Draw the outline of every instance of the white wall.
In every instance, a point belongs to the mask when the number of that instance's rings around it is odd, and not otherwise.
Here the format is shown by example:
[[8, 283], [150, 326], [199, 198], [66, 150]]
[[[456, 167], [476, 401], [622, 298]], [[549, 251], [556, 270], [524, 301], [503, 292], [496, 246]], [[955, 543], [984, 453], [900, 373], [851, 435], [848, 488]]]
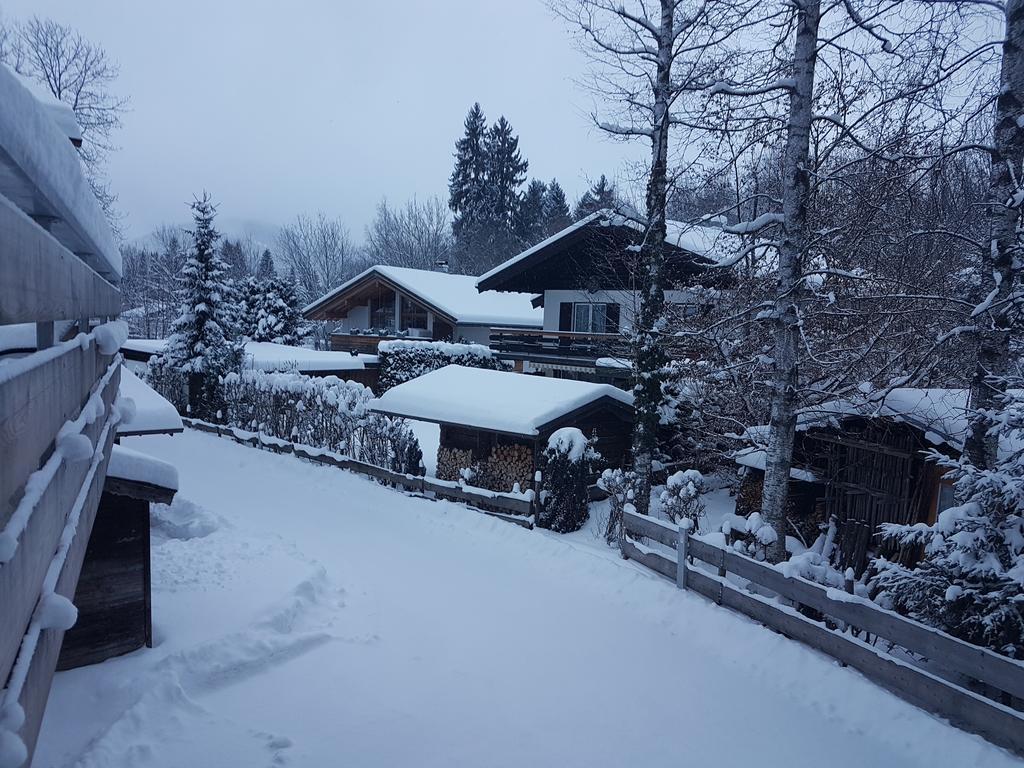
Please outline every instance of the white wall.
[[490, 334], [491, 330], [489, 326], [477, 326], [457, 325], [454, 332], [455, 341], [463, 340], [470, 343], [475, 343], [482, 344], [486, 346], [490, 346]]
[[369, 324], [369, 306], [361, 306], [352, 308], [346, 317], [342, 319], [336, 329], [340, 331], [346, 332], [355, 328], [362, 329], [366, 329]]
[[[550, 290], [545, 292], [543, 329], [547, 331], [559, 331], [559, 322], [560, 304], [564, 302], [585, 303], [614, 303], [620, 306], [619, 330], [628, 330], [632, 324], [638, 299], [637, 292], [628, 290], [610, 290], [591, 293], [580, 290]], [[667, 303], [684, 303], [690, 300], [691, 292], [683, 290], [667, 290], [664, 295]]]

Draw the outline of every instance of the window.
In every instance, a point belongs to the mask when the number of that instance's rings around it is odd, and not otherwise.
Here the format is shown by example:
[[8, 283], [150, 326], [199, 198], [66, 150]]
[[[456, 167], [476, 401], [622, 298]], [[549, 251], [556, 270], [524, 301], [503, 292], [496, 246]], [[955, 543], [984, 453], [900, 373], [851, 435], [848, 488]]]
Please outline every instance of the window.
[[939, 491], [936, 509], [936, 515], [955, 505], [955, 491], [954, 486], [950, 483], [940, 481]]
[[577, 332], [592, 333], [613, 333], [618, 331], [618, 305], [602, 303], [575, 303], [573, 309], [573, 330]]
[[406, 297], [402, 295], [401, 303], [400, 330], [417, 329], [421, 329], [425, 330], [427, 327], [427, 310], [415, 303]]
[[395, 320], [395, 295], [393, 290], [383, 289], [370, 298], [370, 321], [372, 329], [381, 329], [394, 330]]

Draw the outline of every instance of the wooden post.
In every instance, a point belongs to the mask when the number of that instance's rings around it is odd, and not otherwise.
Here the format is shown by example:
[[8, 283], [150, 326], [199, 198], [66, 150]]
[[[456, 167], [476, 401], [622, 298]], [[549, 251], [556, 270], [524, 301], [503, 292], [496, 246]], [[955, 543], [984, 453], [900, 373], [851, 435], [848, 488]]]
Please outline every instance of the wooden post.
[[38, 350], [45, 349], [54, 346], [54, 324], [51, 320], [50, 322], [36, 322], [36, 345]]
[[690, 526], [690, 522], [689, 518], [684, 518], [680, 523], [677, 532], [677, 544], [676, 542], [677, 556], [676, 581], [678, 589], [685, 590], [687, 587], [686, 583], [687, 559], [687, 549]]

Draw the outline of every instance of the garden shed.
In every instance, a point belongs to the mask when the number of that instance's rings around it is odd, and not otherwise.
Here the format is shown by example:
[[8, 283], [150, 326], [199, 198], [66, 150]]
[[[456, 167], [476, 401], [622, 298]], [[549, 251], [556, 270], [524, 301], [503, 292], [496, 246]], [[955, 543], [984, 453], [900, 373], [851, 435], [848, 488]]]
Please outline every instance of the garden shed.
[[529, 487], [550, 434], [562, 427], [575, 426], [588, 436], [596, 436], [596, 448], [606, 466], [621, 467], [628, 453], [633, 420], [633, 395], [610, 385], [528, 375], [509, 371], [479, 369], [450, 365], [394, 387], [371, 404], [371, 409], [380, 413], [440, 424], [437, 472], [439, 480], [460, 480], [460, 471], [469, 467], [474, 473], [472, 484], [498, 491], [510, 491], [517, 482], [523, 491]]

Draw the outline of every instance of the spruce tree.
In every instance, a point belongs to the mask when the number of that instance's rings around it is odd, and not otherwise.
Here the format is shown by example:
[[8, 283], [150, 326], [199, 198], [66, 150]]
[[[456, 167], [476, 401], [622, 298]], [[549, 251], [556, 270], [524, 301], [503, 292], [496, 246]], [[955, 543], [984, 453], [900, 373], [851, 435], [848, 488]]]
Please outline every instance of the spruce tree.
[[547, 188], [544, 200], [544, 232], [546, 237], [558, 232], [572, 224], [572, 220], [564, 191], [555, 178], [546, 187]]
[[454, 236], [458, 238], [472, 233], [486, 219], [489, 205], [486, 190], [487, 159], [485, 146], [487, 134], [486, 119], [478, 102], [470, 110], [464, 122], [464, 135], [456, 142], [455, 167], [449, 180], [449, 206], [454, 215], [452, 227]]
[[235, 314], [231, 305], [232, 286], [227, 276], [228, 268], [218, 253], [216, 246], [220, 236], [214, 226], [215, 207], [206, 193], [201, 199], [196, 199], [191, 205], [195, 228], [190, 232], [193, 242], [192, 250], [181, 271], [180, 314], [173, 324], [164, 355], [158, 364], [170, 367], [184, 374], [188, 380], [190, 412], [199, 418], [212, 419], [221, 408], [221, 398], [218, 378], [237, 366], [240, 358], [240, 347], [235, 340]]
[[264, 249], [257, 266], [255, 277], [260, 281], [266, 281], [276, 276], [276, 272], [272, 256], [269, 249]]
[[497, 231], [511, 232], [514, 216], [519, 203], [518, 190], [525, 180], [528, 164], [522, 157], [518, 147], [518, 137], [513, 134], [511, 126], [503, 115], [491, 128], [488, 132], [485, 144], [487, 194], [490, 206], [490, 221]]
[[532, 179], [520, 199], [514, 222], [514, 232], [523, 247], [529, 247], [543, 240], [545, 236], [544, 221], [544, 204], [547, 187], [543, 182], [537, 179]]
[[574, 210], [574, 217], [577, 221], [599, 210], [606, 209], [614, 209], [617, 204], [614, 184], [607, 181], [606, 177], [603, 173], [597, 182], [581, 196]]

